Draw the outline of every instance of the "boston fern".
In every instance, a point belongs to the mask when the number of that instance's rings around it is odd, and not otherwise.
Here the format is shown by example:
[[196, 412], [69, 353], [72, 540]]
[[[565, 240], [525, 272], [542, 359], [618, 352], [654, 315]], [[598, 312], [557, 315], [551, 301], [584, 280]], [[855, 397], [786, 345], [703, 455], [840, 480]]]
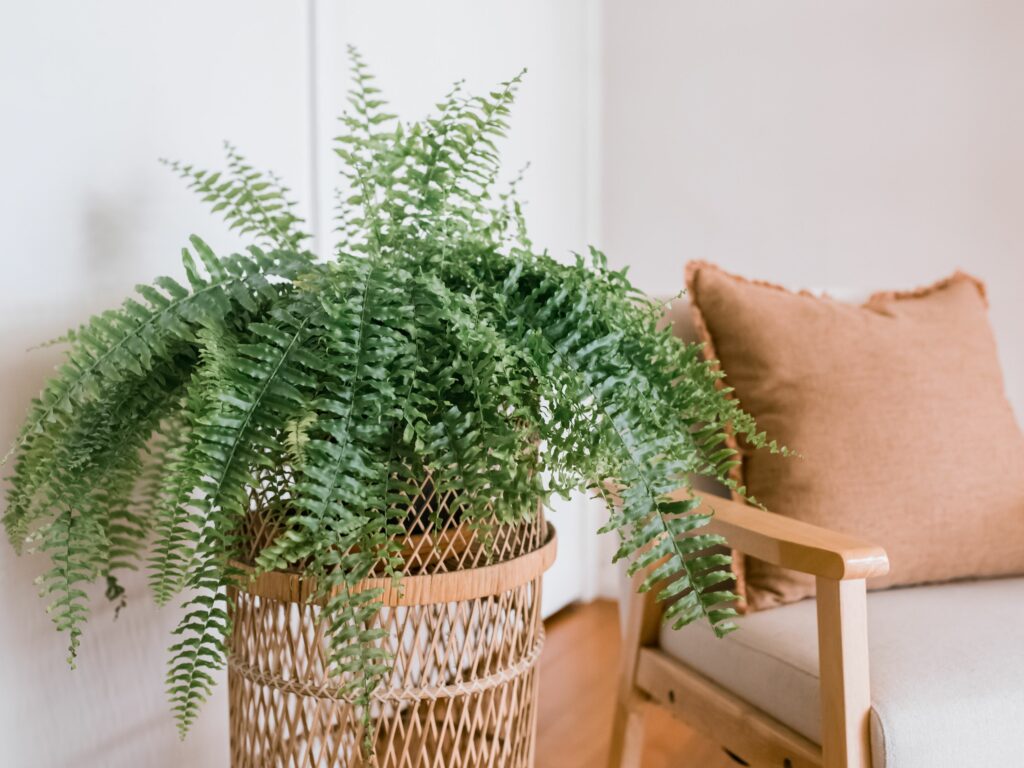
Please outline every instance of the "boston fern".
[[186, 613], [175, 632], [167, 684], [183, 734], [224, 663], [229, 622], [226, 589], [251, 577], [253, 569], [241, 567], [252, 490], [271, 488], [286, 504], [285, 529], [248, 564], [258, 572], [286, 568], [316, 579], [328, 631], [331, 667], [363, 711], [389, 663], [370, 624], [381, 595], [358, 587], [369, 574], [402, 576], [403, 499], [427, 472], [438, 491], [456, 493], [464, 522], [517, 521], [536, 513], [537, 500], [583, 488], [600, 494], [612, 478], [625, 489], [606, 529], [617, 533], [634, 570], [664, 560], [645, 584], [668, 579], [666, 617], [679, 626], [703, 617], [721, 634], [731, 629], [728, 557], [710, 551], [723, 540], [698, 531], [710, 518], [692, 502], [667, 498], [693, 474], [725, 479], [735, 456], [724, 444], [727, 427], [764, 446], [751, 418], [732, 401], [699, 351], [657, 328], [661, 312], [597, 251], [564, 265], [532, 246], [513, 185], [498, 193], [496, 140], [503, 136], [519, 77], [486, 96], [467, 96], [457, 84], [426, 120], [407, 124], [388, 113], [359, 56], [353, 51], [354, 85], [335, 149], [343, 164], [344, 188], [338, 197], [337, 242], [326, 259], [314, 256], [286, 188], [230, 149], [223, 173], [170, 163], [211, 206], [255, 242], [244, 254], [218, 255], [196, 236], [182, 254], [185, 282], [161, 276], [136, 296], [66, 335], [67, 358], [34, 403], [12, 451], [16, 456], [3, 522], [13, 546], [43, 551], [51, 563], [39, 582], [57, 627], [69, 634], [72, 664], [88, 612], [86, 584], [104, 578], [109, 598], [122, 600], [119, 574], [148, 556], [151, 590], [160, 604], [186, 594]]

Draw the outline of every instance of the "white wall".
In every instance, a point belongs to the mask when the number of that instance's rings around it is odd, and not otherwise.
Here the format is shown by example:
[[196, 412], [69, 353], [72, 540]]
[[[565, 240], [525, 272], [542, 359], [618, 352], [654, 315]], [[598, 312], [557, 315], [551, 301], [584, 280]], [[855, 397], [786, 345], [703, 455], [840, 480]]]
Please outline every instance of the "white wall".
[[[119, 302], [135, 284], [178, 269], [178, 256], [190, 233], [199, 233], [221, 248], [235, 240], [157, 160], [161, 156], [218, 163], [222, 139], [230, 137], [258, 163], [278, 168], [306, 198], [309, 164], [306, 24], [303, 7], [265, 0], [185, 1], [169, 4], [140, 3], [135, 0], [90, 0], [75, 2], [4, 3], [0, 8], [0, 169], [0, 230], [4, 234], [0, 271], [5, 300], [0, 305], [0, 444], [9, 445], [27, 405], [58, 358], [56, 350], [25, 351], [97, 310]], [[55, 632], [32, 581], [44, 566], [41, 558], [16, 558], [5, 541], [0, 546], [0, 574], [4, 608], [0, 626], [0, 764], [14, 768], [165, 766], [215, 767], [227, 765], [226, 689], [220, 688], [185, 743], [178, 740], [165, 698], [163, 680], [176, 610], [157, 611], [138, 577], [129, 581], [129, 606], [114, 623], [109, 604], [99, 595], [74, 673], [64, 664], [66, 639]]]
[[960, 267], [986, 280], [1009, 393], [1020, 421], [1024, 416], [1024, 301], [1024, 38], [1024, 5], [1012, 0], [873, 0], [702, 2], [639, 0], [628, 2], [604, 2], [601, 242], [614, 265], [630, 264], [632, 276], [646, 291], [665, 294], [682, 287], [683, 262], [692, 258], [711, 260], [740, 273], [800, 287], [839, 289], [855, 293], [928, 284]]
[[[560, 251], [586, 242], [586, 9], [584, 1], [475, 3], [435, 0], [430, 3], [240, 0], [162, 4], [122, 0], [51, 1], [0, 5], [0, 169], [1, 284], [5, 290], [0, 312], [0, 445], [9, 445], [27, 405], [58, 358], [56, 350], [25, 351], [93, 312], [119, 302], [136, 284], [161, 273], [177, 273], [180, 248], [194, 231], [221, 249], [236, 241], [156, 159], [163, 156], [217, 165], [223, 139], [230, 139], [257, 164], [277, 170], [290, 183], [321, 235], [329, 234], [331, 117], [344, 105], [344, 44], [360, 46], [401, 114], [415, 118], [461, 76], [473, 87], [486, 87], [528, 66], [531, 71], [515, 113], [507, 157], [513, 170], [529, 158], [536, 163], [524, 186], [537, 241]], [[31, 583], [43, 566], [39, 558], [16, 558], [7, 543], [0, 543], [0, 573], [4, 608], [0, 626], [0, 766], [14, 768], [220, 767], [227, 764], [226, 690], [221, 686], [184, 743], [178, 741], [162, 686], [176, 610], [156, 611], [139, 577], [129, 583], [129, 605], [116, 622], [101, 596], [84, 637], [78, 671], [64, 665], [66, 639], [55, 632]], [[584, 524], [577, 504], [563, 511], [563, 552], [544, 601], [547, 611], [583, 593], [585, 546], [572, 530]]]

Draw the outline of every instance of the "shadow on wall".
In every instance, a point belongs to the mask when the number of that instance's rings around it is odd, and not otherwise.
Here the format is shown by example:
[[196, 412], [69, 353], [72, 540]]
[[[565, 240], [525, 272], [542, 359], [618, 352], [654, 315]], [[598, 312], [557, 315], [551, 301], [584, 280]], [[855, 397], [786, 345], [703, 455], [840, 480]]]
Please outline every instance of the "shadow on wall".
[[[6, 540], [0, 544], [0, 580], [5, 618], [0, 623], [0, 679], [7, 694], [0, 697], [4, 764], [14, 767], [53, 768], [75, 765], [80, 768], [177, 767], [213, 768], [226, 765], [228, 744], [226, 685], [221, 682], [186, 741], [179, 741], [163, 686], [172, 630], [181, 614], [177, 606], [158, 610], [147, 591], [145, 570], [125, 576], [128, 602], [115, 621], [113, 605], [104, 598], [101, 584], [89, 590], [92, 609], [75, 671], [66, 665], [67, 636], [58, 633], [47, 615], [33, 580], [47, 567], [43, 555], [17, 556]], [[62, 357], [61, 347], [26, 350], [58, 335], [90, 314], [90, 306], [63, 306], [6, 322], [5, 339], [0, 355], [0, 444], [5, 454], [31, 401]], [[12, 467], [5, 466], [2, 471], [6, 478]]]
[[[140, 241], [138, 223], [151, 220], [156, 212], [151, 209], [150, 185], [141, 182], [129, 185], [130, 190], [118, 185], [116, 195], [95, 191], [83, 195], [79, 207], [82, 212], [83, 244], [83, 263], [87, 279], [98, 287], [112, 287], [119, 283], [119, 276], [136, 272], [132, 267], [142, 260], [138, 257], [145, 249]], [[86, 315], [81, 315], [72, 322], [79, 322]]]

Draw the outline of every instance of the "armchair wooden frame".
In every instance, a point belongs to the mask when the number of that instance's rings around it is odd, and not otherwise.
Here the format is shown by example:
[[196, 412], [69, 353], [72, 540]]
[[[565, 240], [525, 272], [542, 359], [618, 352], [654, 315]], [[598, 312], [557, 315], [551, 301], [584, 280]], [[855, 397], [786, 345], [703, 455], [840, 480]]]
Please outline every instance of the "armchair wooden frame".
[[645, 709], [651, 705], [663, 707], [746, 763], [759, 768], [871, 768], [869, 723], [870, 705], [865, 579], [888, 572], [889, 563], [883, 548], [778, 514], [770, 514], [738, 502], [698, 493], [716, 514], [708, 529], [725, 536], [734, 548], [768, 563], [816, 576], [818, 637], [822, 715], [822, 745], [815, 744], [659, 649], [658, 643], [662, 609], [655, 599], [657, 588], [641, 595], [635, 592], [643, 574], [636, 577], [628, 608], [608, 768], [640, 768]]

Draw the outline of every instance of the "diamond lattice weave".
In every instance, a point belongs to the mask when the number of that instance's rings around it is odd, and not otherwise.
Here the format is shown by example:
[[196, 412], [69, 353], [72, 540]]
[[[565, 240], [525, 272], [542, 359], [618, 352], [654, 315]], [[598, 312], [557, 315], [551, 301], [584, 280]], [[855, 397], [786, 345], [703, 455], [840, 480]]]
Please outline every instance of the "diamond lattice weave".
[[[374, 753], [369, 759], [362, 756], [363, 712], [338, 694], [339, 679], [327, 676], [324, 628], [318, 621], [320, 606], [309, 598], [313, 591], [294, 573], [260, 574], [247, 589], [232, 590], [233, 627], [229, 645], [229, 675], [231, 762], [233, 768], [522, 768], [532, 766], [536, 724], [537, 661], [544, 638], [539, 614], [541, 574], [554, 557], [554, 536], [540, 513], [527, 522], [473, 527], [461, 523], [454, 496], [436, 494], [428, 478], [410, 503], [403, 546], [407, 574], [396, 589], [388, 579], [369, 580], [386, 591], [372, 625], [386, 630], [380, 642], [394, 659], [391, 674], [375, 691], [370, 710]], [[280, 521], [259, 511], [274, 508], [266, 499], [254, 499], [249, 539], [255, 553], [280, 530]]]

